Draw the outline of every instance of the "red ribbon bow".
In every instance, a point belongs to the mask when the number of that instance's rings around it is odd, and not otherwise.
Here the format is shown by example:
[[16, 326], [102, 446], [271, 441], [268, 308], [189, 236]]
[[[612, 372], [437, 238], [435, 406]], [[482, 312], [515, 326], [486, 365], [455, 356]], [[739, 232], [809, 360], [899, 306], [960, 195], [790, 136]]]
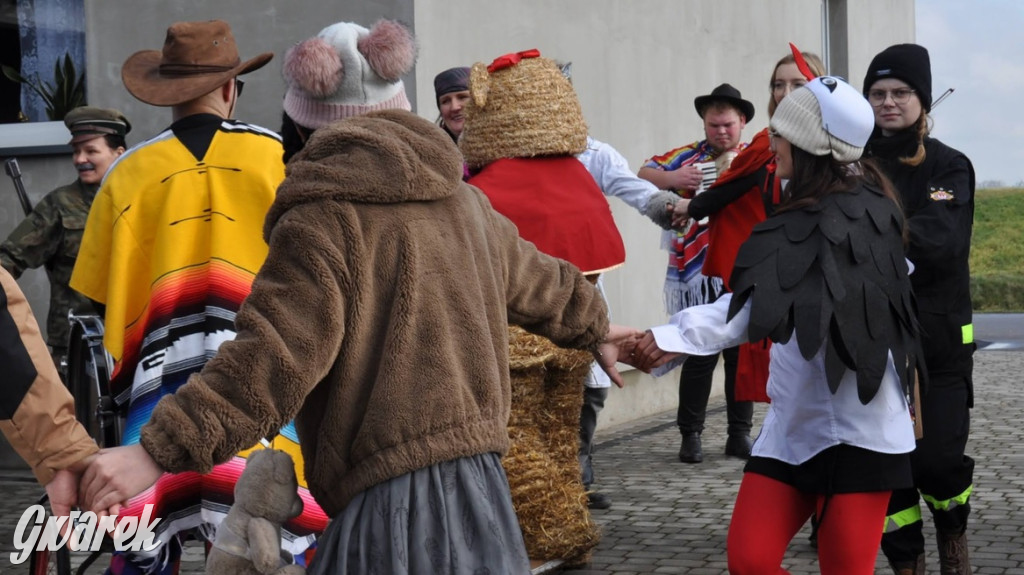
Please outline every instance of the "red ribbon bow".
[[516, 53], [512, 53], [501, 56], [497, 58], [489, 65], [487, 69], [490, 74], [502, 69], [511, 67], [517, 64], [522, 58], [535, 58], [540, 57], [540, 53], [538, 49], [531, 49]]

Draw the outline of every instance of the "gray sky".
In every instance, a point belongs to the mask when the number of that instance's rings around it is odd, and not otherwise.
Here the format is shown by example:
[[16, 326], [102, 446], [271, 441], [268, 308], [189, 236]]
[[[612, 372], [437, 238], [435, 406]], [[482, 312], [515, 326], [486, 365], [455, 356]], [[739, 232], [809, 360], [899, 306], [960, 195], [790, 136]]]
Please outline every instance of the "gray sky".
[[934, 123], [932, 135], [966, 154], [973, 162], [979, 183], [988, 180], [1000, 180], [1009, 186], [1024, 181], [1024, 0], [916, 0], [916, 41], [929, 50], [932, 67], [934, 99], [951, 86], [956, 91], [931, 113]]

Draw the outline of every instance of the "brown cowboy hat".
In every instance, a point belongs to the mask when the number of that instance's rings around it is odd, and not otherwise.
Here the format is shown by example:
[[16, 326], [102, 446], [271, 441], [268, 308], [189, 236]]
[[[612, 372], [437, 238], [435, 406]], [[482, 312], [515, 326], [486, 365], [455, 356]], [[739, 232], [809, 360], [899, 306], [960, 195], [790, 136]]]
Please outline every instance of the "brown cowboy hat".
[[137, 52], [127, 59], [122, 68], [122, 79], [127, 90], [136, 98], [146, 103], [157, 106], [172, 106], [187, 102], [212, 91], [234, 77], [257, 70], [272, 59], [273, 53], [263, 53], [245, 62], [241, 61], [230, 27], [225, 21], [212, 20], [205, 22], [176, 22], [168, 28], [162, 51], [146, 50]]

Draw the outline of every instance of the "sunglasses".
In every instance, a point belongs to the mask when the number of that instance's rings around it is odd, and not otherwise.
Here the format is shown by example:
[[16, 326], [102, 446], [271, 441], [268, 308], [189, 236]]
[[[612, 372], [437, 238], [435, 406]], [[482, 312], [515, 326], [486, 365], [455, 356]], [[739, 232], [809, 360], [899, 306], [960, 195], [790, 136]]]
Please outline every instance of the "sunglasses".
[[236, 96], [240, 97], [243, 91], [245, 85], [244, 81], [239, 78], [235, 78]]

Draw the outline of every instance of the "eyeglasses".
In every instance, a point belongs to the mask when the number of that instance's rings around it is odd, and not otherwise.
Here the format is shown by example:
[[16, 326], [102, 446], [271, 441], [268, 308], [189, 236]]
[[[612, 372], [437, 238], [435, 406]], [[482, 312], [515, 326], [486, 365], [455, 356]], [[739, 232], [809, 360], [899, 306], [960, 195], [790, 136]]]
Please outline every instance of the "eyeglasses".
[[872, 106], [877, 107], [881, 107], [890, 96], [892, 100], [896, 105], [902, 105], [907, 104], [910, 100], [911, 95], [915, 93], [915, 90], [910, 88], [899, 88], [891, 91], [883, 90], [872, 90], [868, 92], [868, 99]]
[[776, 144], [775, 145], [776, 138], [780, 138], [781, 134], [773, 128], [769, 127], [768, 131], [770, 150], [774, 153]]
[[240, 97], [243, 91], [245, 85], [244, 81], [239, 78], [235, 78], [236, 94], [237, 97]]

